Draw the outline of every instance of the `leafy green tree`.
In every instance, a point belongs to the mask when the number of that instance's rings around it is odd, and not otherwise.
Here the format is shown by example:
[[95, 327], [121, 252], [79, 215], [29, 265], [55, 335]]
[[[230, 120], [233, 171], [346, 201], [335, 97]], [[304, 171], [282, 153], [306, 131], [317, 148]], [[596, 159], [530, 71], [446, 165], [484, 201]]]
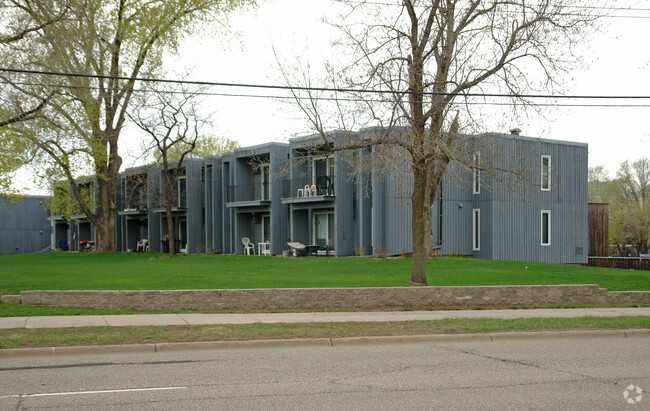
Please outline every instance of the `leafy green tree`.
[[[43, 159], [50, 159], [50, 164], [57, 167], [68, 182], [73, 195], [84, 213], [97, 229], [99, 251], [115, 251], [115, 198], [118, 175], [122, 162], [119, 152], [120, 138], [134, 94], [140, 84], [138, 78], [158, 74], [165, 51], [175, 52], [182, 37], [207, 23], [226, 20], [224, 16], [238, 7], [253, 4], [254, 0], [131, 0], [50, 0], [47, 7], [34, 7], [41, 2], [27, 2], [24, 11], [33, 21], [47, 21], [65, 5], [68, 9], [66, 18], [56, 24], [42, 28], [41, 34], [3, 45], [2, 57], [9, 66], [19, 70], [28, 69], [36, 72], [15, 74], [11, 84], [39, 84], [37, 88], [20, 86], [19, 91], [37, 94], [39, 88], [58, 90], [58, 95], [49, 101], [37, 126], [24, 129], [22, 136]], [[81, 175], [79, 168], [91, 164], [93, 174], [97, 177], [96, 189], [98, 198], [96, 211], [85, 200], [75, 180]]]
[[[5, 84], [0, 89], [0, 148], [0, 195], [9, 198], [14, 198], [18, 192], [13, 185], [15, 172], [29, 160], [29, 151], [22, 140], [13, 129], [12, 125], [37, 118], [51, 96], [48, 92], [35, 95], [11, 93], [16, 85], [11, 85], [7, 78], [3, 78]], [[28, 0], [14, 0], [10, 1], [0, 1], [0, 14], [4, 23], [0, 31], [0, 45], [7, 45], [19, 42], [26, 38], [39, 35], [45, 28], [61, 21], [66, 17], [68, 9], [65, 4], [55, 13], [49, 13], [50, 17], [43, 20], [35, 21], [25, 10], [30, 7], [37, 7], [43, 9], [52, 6], [39, 2], [33, 4]], [[0, 57], [0, 63], [4, 66], [4, 62]]]
[[607, 203], [610, 201], [614, 187], [614, 182], [609, 177], [607, 170], [602, 166], [597, 166], [589, 167], [588, 172], [588, 201], [595, 203]]
[[616, 174], [615, 188], [610, 207], [612, 213], [611, 218], [610, 241], [617, 245], [618, 255], [627, 255], [625, 244], [631, 244], [638, 254], [647, 254], [650, 249], [650, 159], [645, 156], [632, 163], [626, 161], [621, 164]]

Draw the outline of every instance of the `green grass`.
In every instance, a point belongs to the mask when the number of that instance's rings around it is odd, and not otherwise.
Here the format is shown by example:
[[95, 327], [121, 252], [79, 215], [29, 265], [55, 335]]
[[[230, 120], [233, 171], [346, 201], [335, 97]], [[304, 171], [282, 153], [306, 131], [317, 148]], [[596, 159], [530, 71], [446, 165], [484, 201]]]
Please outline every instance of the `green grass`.
[[368, 336], [416, 335], [466, 333], [480, 333], [514, 331], [566, 330], [612, 329], [650, 329], [650, 317], [637, 317], [620, 317], [538, 318], [505, 320], [481, 318], [475, 319], [449, 319], [433, 321], [378, 322], [314, 323], [222, 325], [121, 327], [87, 327], [60, 329], [12, 329], [0, 330], [0, 348], [85, 345], [127, 344], [173, 342], [218, 341], [237, 341], [271, 339], [314, 338], [326, 338]]
[[[23, 290], [65, 290], [70, 289], [103, 290], [216, 289], [352, 287], [408, 286], [410, 279], [410, 259], [332, 258], [289, 258], [225, 255], [183, 255], [172, 258], [155, 253], [119, 253], [115, 254], [51, 252], [8, 256], [0, 256], [0, 292], [4, 294], [18, 293]], [[554, 284], [597, 284], [612, 291], [627, 290], [650, 290], [650, 272], [528, 262], [499, 261], [464, 258], [435, 258], [427, 262], [427, 277], [430, 285], [445, 286], [464, 286]]]

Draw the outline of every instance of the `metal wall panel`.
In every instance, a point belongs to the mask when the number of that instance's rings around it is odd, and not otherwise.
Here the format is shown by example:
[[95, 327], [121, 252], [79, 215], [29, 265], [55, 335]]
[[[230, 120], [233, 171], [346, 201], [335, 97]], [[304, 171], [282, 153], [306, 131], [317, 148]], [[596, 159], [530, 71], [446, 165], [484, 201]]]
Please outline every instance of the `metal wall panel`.
[[47, 197], [43, 196], [29, 196], [21, 198], [15, 205], [8, 200], [0, 198], [0, 255], [17, 254], [42, 251], [51, 245], [51, 224], [48, 218], [48, 211], [45, 207], [47, 202]]

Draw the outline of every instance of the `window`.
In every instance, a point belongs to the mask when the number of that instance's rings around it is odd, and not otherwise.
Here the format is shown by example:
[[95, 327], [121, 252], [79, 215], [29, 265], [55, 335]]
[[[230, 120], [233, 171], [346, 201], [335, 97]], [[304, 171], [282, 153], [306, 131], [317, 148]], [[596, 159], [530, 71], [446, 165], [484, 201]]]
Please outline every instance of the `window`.
[[480, 152], [475, 152], [473, 155], [473, 194], [480, 194], [480, 183], [481, 171], [479, 167], [480, 167]]
[[550, 191], [551, 187], [551, 156], [545, 155], [541, 155], [541, 189], [544, 191]]
[[334, 177], [334, 161], [333, 157], [313, 157], [312, 172], [312, 178], [314, 182], [321, 176]]
[[541, 246], [551, 246], [551, 224], [550, 220], [551, 212], [550, 210], [541, 210]]
[[472, 245], [473, 251], [480, 251], [480, 209], [473, 209], [472, 230]]
[[270, 200], [270, 164], [262, 164], [260, 167], [262, 176], [261, 181], [261, 200]]
[[187, 203], [186, 182], [186, 177], [187, 176], [183, 175], [178, 177], [177, 183], [178, 189], [177, 187], [178, 197], [178, 205], [176, 205], [180, 208], [184, 208], [187, 207]]

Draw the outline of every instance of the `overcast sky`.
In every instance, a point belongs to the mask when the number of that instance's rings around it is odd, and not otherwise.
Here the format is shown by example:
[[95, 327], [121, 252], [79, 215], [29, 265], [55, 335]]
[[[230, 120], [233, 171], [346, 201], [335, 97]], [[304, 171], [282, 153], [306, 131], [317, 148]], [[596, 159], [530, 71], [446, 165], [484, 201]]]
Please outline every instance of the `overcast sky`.
[[[331, 57], [331, 42], [338, 35], [322, 22], [323, 15], [332, 10], [334, 2], [325, 0], [270, 0], [254, 11], [244, 13], [234, 19], [231, 26], [240, 33], [227, 41], [205, 36], [187, 41], [173, 65], [193, 67], [192, 78], [218, 82], [280, 84], [280, 77], [272, 50], [273, 44], [281, 59], [289, 62], [297, 56], [308, 58], [315, 64], [320, 56]], [[616, 7], [633, 7], [637, 10], [615, 12], [621, 17], [606, 18], [605, 34], [597, 36], [588, 44], [584, 68], [575, 72], [573, 84], [565, 91], [569, 95], [639, 95], [650, 96], [650, 46], [650, 2], [616, 1]], [[643, 155], [650, 156], [650, 107], [636, 108], [604, 107], [595, 108], [563, 107], [547, 113], [546, 118], [532, 118], [525, 124], [511, 124], [503, 130], [491, 130], [505, 132], [510, 127], [520, 127], [523, 135], [589, 143], [589, 165], [603, 165], [613, 174], [621, 161], [637, 159]], [[284, 104], [273, 99], [226, 97], [210, 97], [205, 103], [215, 111], [215, 132], [222, 136], [239, 140], [242, 146], [259, 144], [270, 141], [281, 141], [310, 131], [305, 119], [289, 104]], [[632, 101], [571, 101], [576, 103], [599, 104], [642, 104], [650, 106], [650, 99]], [[269, 92], [259, 90], [219, 89], [219, 92], [262, 94]]]
[[[331, 57], [331, 43], [339, 34], [321, 21], [327, 13], [332, 13], [335, 2], [328, 0], [268, 0], [258, 9], [239, 13], [230, 20], [233, 32], [197, 35], [185, 41], [176, 56], [167, 59], [164, 66], [180, 72], [192, 69], [189, 79], [216, 82], [270, 84], [280, 84], [281, 80], [273, 50], [274, 46], [282, 61], [309, 60], [315, 66], [325, 58]], [[616, 1], [616, 7], [633, 7], [637, 10], [616, 12], [620, 17], [606, 19], [606, 32], [585, 45], [587, 49], [584, 68], [574, 73], [574, 82], [565, 92], [569, 95], [650, 95], [650, 46], [650, 2]], [[604, 165], [612, 176], [622, 161], [650, 155], [650, 107], [636, 108], [604, 107], [595, 108], [564, 107], [547, 112], [547, 118], [536, 117], [522, 123], [516, 122], [491, 131], [504, 132], [513, 127], [522, 128], [522, 135], [589, 143], [589, 165]], [[286, 141], [292, 137], [311, 132], [304, 116], [291, 104], [268, 98], [214, 96], [203, 99], [205, 109], [214, 113], [214, 134], [239, 141], [243, 147], [273, 141]], [[138, 151], [134, 130], [128, 129], [123, 132], [124, 167], [133, 166], [136, 160], [128, 155]], [[214, 88], [209, 92], [239, 94], [275, 94], [273, 90]], [[586, 103], [619, 104], [629, 103], [650, 105], [650, 99], [631, 101], [590, 101]]]

